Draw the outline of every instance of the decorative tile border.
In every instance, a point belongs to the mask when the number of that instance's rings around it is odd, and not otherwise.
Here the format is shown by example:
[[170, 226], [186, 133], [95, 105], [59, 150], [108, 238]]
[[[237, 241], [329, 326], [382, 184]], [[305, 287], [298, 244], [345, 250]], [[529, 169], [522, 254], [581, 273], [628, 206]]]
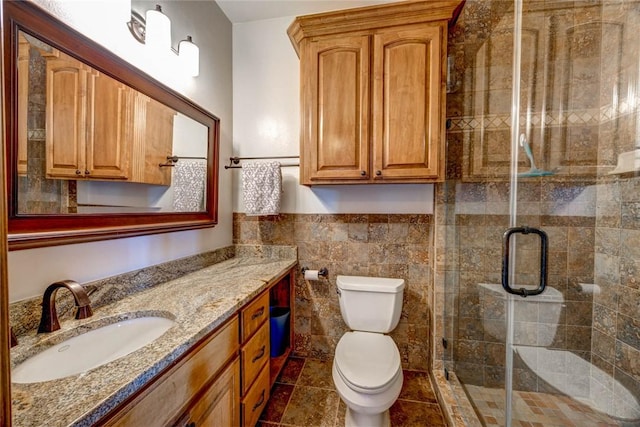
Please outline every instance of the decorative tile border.
[[[537, 112], [532, 115], [521, 114], [519, 122], [524, 123], [528, 120], [532, 125], [537, 126], [542, 123], [550, 127], [584, 125], [598, 125], [616, 120], [622, 116], [631, 114], [635, 114], [640, 107], [640, 102], [636, 105], [632, 105], [626, 102], [622, 102], [617, 108], [610, 105], [595, 109], [560, 111], [547, 113], [543, 112]], [[511, 125], [511, 116], [508, 114], [486, 114], [488, 115], [470, 116], [449, 117], [450, 123], [449, 132], [455, 132], [470, 131], [480, 129], [489, 130], [509, 128]]]

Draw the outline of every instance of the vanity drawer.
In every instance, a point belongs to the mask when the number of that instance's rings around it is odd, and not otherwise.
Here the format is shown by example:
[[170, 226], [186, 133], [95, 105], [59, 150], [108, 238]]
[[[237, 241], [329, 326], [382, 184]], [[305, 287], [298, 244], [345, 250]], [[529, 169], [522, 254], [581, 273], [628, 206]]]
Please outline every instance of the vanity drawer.
[[242, 342], [245, 342], [254, 333], [269, 316], [269, 292], [265, 291], [245, 308], [241, 312], [241, 319], [242, 321], [241, 326], [242, 330], [241, 334]]
[[242, 386], [243, 396], [247, 391], [258, 375], [270, 356], [269, 335], [269, 322], [264, 322], [258, 331], [245, 345], [241, 351], [241, 368]]
[[261, 371], [256, 381], [250, 389], [248, 393], [245, 397], [242, 403], [242, 425], [245, 427], [254, 427], [256, 424], [260, 415], [267, 403], [270, 396], [269, 367], [269, 363], [267, 363]]
[[218, 373], [237, 352], [239, 347], [238, 326], [238, 320], [237, 316], [203, 342], [162, 376], [160, 380], [156, 381], [121, 408], [105, 425], [128, 426], [164, 425], [179, 414], [187, 403]]

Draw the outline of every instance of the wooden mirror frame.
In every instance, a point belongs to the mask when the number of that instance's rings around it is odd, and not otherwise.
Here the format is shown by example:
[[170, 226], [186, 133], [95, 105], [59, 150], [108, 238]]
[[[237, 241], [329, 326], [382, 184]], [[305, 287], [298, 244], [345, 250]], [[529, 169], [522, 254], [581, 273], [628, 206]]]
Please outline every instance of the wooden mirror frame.
[[[6, 170], [8, 213], [8, 240], [9, 250], [13, 250], [76, 243], [211, 227], [217, 223], [219, 119], [180, 94], [160, 83], [122, 59], [57, 19], [39, 7], [27, 1], [5, 1], [2, 5], [3, 9], [4, 53], [4, 91], [6, 126]], [[19, 30], [29, 34], [72, 56], [99, 71], [172, 108], [178, 112], [208, 127], [206, 204], [204, 212], [88, 214], [19, 214], [17, 201], [18, 191], [17, 178], [18, 120], [17, 59]]]

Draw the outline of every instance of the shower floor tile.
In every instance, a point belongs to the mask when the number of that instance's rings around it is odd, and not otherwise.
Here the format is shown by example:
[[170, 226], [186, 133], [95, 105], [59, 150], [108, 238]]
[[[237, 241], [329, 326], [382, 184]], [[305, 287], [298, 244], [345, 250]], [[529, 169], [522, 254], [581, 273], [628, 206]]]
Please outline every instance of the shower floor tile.
[[[343, 427], [346, 407], [340, 399], [334, 388], [331, 371], [332, 362], [308, 358], [290, 357], [272, 389], [272, 393], [268, 403], [260, 417], [259, 427]], [[403, 427], [424, 426], [443, 427], [447, 425], [437, 400], [427, 372], [405, 370], [403, 387], [399, 399], [390, 409], [391, 423], [393, 427]]]
[[[513, 406], [514, 413], [512, 425], [522, 427], [586, 427], [590, 426], [605, 427], [618, 427], [623, 425], [604, 414], [597, 411], [586, 405], [576, 401], [566, 396], [552, 394], [532, 392], [522, 392], [516, 391]], [[488, 426], [505, 425], [504, 412], [504, 389], [490, 388], [465, 384], [464, 386], [477, 413], [483, 425]]]

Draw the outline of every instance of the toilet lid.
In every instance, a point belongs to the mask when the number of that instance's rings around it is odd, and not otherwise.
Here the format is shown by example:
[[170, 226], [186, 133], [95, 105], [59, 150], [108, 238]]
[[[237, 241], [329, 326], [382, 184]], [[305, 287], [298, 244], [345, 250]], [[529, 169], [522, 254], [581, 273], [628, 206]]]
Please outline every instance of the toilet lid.
[[389, 336], [377, 333], [361, 332], [346, 332], [337, 344], [334, 362], [338, 372], [344, 381], [354, 389], [365, 393], [370, 392], [378, 392], [386, 388], [396, 377], [401, 371], [400, 354], [394, 342]]

